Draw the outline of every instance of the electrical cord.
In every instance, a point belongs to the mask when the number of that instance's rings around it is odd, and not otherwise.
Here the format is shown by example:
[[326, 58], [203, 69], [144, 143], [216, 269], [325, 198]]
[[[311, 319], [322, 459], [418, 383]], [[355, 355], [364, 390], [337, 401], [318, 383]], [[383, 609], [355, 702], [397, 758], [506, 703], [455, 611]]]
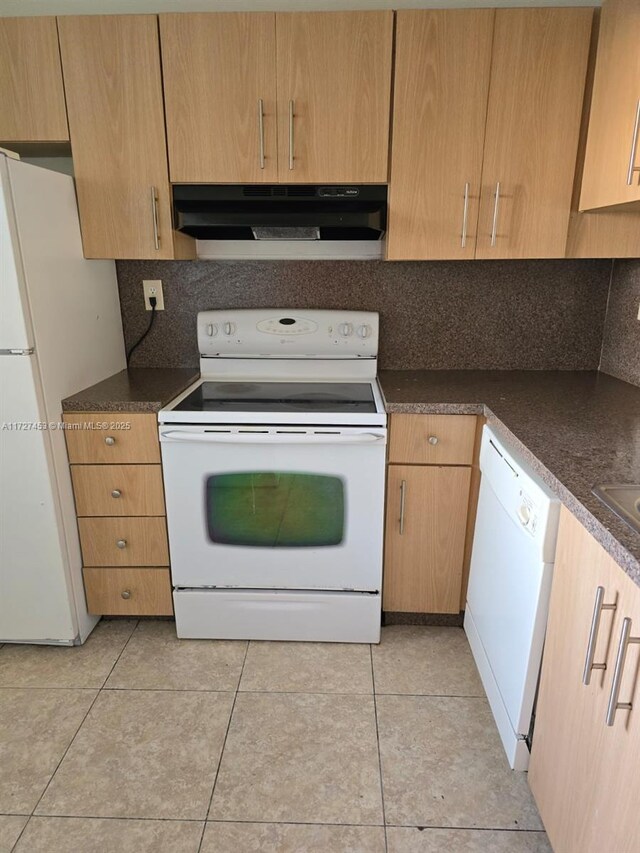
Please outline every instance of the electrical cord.
[[147, 328], [138, 340], [131, 346], [126, 355], [126, 362], [128, 368], [129, 366], [130, 360], [133, 353], [136, 349], [144, 340], [150, 332], [154, 322], [156, 314], [157, 297], [149, 297], [149, 303], [151, 307], [151, 317]]

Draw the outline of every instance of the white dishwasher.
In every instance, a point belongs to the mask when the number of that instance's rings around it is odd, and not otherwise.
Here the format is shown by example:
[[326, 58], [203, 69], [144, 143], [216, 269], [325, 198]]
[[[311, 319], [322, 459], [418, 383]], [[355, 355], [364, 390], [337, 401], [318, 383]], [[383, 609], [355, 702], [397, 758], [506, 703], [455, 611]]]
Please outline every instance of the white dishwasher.
[[559, 515], [559, 501], [549, 489], [529, 468], [507, 451], [488, 426], [484, 426], [480, 457], [481, 481], [468, 587], [464, 626], [510, 765], [514, 770], [526, 770], [529, 762], [532, 720], [546, 627]]

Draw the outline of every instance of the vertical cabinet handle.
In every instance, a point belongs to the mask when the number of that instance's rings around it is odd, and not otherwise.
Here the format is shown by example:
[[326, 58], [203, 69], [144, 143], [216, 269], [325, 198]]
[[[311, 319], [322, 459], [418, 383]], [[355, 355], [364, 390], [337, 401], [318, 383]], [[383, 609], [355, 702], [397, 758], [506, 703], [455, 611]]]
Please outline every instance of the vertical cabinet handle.
[[290, 98], [289, 103], [289, 170], [294, 170], [294, 100]]
[[603, 586], [597, 587], [592, 619], [588, 642], [585, 662], [583, 674], [583, 684], [587, 687], [590, 683], [592, 670], [606, 670], [606, 663], [594, 663], [594, 658], [601, 616], [603, 610], [613, 611], [617, 608], [615, 603], [605, 604], [604, 599], [605, 590]]
[[497, 238], [498, 216], [499, 211], [500, 189], [501, 184], [497, 181], [494, 196], [494, 207], [492, 223], [491, 238], [491, 247], [495, 247]]
[[640, 98], [637, 103], [635, 119], [631, 145], [629, 164], [627, 176], [627, 185], [631, 186], [632, 184], [634, 172], [640, 172], [640, 166], [635, 165], [639, 135], [640, 133]]
[[399, 528], [399, 532], [401, 536], [404, 532], [404, 521], [405, 509], [406, 487], [406, 481], [402, 479], [400, 486], [400, 507]]
[[258, 99], [258, 118], [259, 140], [259, 161], [260, 169], [265, 169], [265, 153], [264, 130], [264, 103], [263, 99]]
[[461, 248], [466, 248], [467, 232], [468, 212], [469, 196], [470, 186], [469, 182], [466, 181], [464, 189], [463, 217], [462, 221]]
[[158, 200], [156, 186], [151, 186], [151, 203], [152, 213], [154, 248], [159, 251], [160, 246], [160, 242], [158, 218]]
[[631, 644], [640, 644], [640, 637], [631, 637], [632, 620], [628, 617], [623, 619], [620, 638], [613, 677], [611, 690], [606, 717], [606, 722], [607, 726], [613, 726], [617, 710], [632, 710], [632, 702], [620, 702], [619, 697], [624, 668], [628, 646]]

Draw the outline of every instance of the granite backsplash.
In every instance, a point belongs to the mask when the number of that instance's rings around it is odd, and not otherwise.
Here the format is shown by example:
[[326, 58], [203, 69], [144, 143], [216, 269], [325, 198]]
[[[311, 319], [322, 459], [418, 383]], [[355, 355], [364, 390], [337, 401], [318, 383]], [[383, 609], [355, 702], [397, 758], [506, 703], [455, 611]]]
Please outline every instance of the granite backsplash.
[[638, 315], [640, 307], [640, 259], [614, 261], [604, 331], [600, 370], [640, 387], [640, 323]]
[[[137, 367], [190, 367], [198, 365], [195, 322], [198, 310], [251, 307], [342, 308], [379, 311], [381, 316], [380, 367], [386, 369], [598, 369], [611, 273], [611, 260], [547, 260], [537, 261], [417, 262], [329, 261], [118, 261], [117, 269], [125, 338], [128, 348], [145, 329], [150, 315], [143, 308], [142, 279], [162, 279], [166, 311], [159, 313], [152, 332], [133, 355], [131, 365]], [[622, 357], [614, 347], [607, 362], [615, 365]], [[619, 266], [620, 286], [624, 291], [625, 264]]]

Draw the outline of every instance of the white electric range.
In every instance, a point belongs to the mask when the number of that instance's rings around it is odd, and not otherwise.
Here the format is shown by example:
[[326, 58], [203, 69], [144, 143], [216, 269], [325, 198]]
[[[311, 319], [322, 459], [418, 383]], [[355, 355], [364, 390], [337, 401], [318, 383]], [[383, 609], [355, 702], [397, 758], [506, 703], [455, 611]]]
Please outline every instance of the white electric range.
[[176, 626], [179, 637], [357, 642], [379, 642], [380, 632], [386, 429], [386, 414], [377, 381], [378, 315], [370, 312], [266, 309], [201, 312], [197, 317], [201, 378], [158, 414], [165, 486]]

